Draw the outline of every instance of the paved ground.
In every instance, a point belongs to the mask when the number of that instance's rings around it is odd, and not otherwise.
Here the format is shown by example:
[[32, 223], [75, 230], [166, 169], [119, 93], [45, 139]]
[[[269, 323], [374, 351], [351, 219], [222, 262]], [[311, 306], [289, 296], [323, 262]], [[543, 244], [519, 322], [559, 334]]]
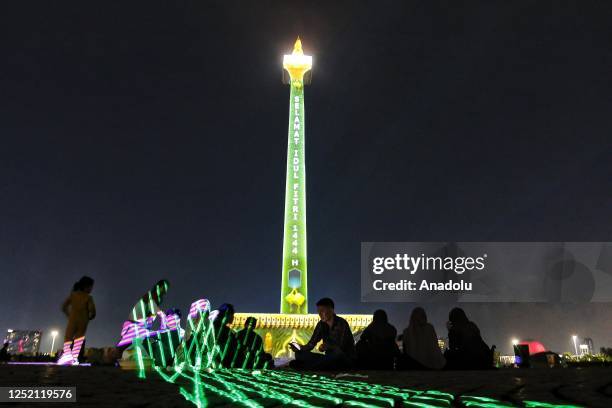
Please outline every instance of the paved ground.
[[367, 379], [361, 377], [359, 380], [375, 383], [410, 387], [416, 389], [433, 389], [457, 395], [473, 395], [484, 396], [516, 403], [526, 400], [533, 400], [558, 404], [573, 404], [596, 408], [612, 408], [612, 368], [602, 368], [594, 367], [585, 369], [564, 368], [554, 369], [537, 368], [525, 369], [504, 369], [488, 371], [455, 371], [433, 372], [422, 371], [400, 372], [370, 372]]
[[[369, 377], [342, 377], [340, 378], [426, 390], [437, 390], [459, 395], [467, 394], [485, 396], [513, 402], [532, 400], [561, 404], [573, 404], [596, 408], [612, 408], [612, 368], [589, 368], [584, 369], [507, 369], [494, 371], [452, 372], [360, 372]], [[77, 386], [78, 404], [11, 404], [19, 407], [33, 406], [72, 407], [78, 406], [93, 407], [194, 407], [179, 394], [177, 386], [163, 381], [153, 373], [145, 380], [139, 380], [134, 373], [111, 367], [1, 366], [0, 367], [0, 386], [56, 385]], [[0, 404], [0, 406], [12, 406], [9, 404]]]
[[112, 367], [69, 367], [47, 366], [23, 366], [1, 365], [0, 370], [0, 386], [31, 386], [38, 385], [42, 386], [59, 385], [77, 387], [77, 403], [30, 403], [6, 404], [0, 403], [0, 407], [13, 406], [23, 408], [27, 406], [42, 408], [47, 406], [56, 408], [65, 407], [108, 407], [112, 408], [129, 407], [179, 407], [194, 408], [194, 405], [186, 401], [179, 393], [177, 386], [163, 381], [156, 375], [151, 374], [146, 380], [139, 380], [135, 373]]

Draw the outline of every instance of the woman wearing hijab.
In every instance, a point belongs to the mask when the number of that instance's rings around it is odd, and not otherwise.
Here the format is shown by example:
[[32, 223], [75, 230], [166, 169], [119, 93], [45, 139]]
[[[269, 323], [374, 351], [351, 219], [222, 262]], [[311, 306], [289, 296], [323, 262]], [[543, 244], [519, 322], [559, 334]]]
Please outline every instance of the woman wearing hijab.
[[480, 334], [480, 331], [476, 325], [468, 319], [464, 311], [460, 308], [453, 308], [449, 314], [449, 321], [447, 324], [448, 329], [449, 347], [445, 354], [448, 369], [483, 369], [492, 368], [493, 364], [492, 351], [483, 340]]
[[424, 309], [420, 307], [415, 307], [412, 312], [409, 325], [404, 331], [402, 336], [403, 352], [402, 364], [400, 368], [407, 369], [433, 369], [435, 370], [443, 368], [445, 364], [445, 359], [438, 344], [438, 339], [434, 327], [427, 321], [427, 317]]
[[395, 339], [397, 332], [396, 328], [389, 323], [387, 315], [384, 310], [376, 310], [373, 315], [373, 321], [364, 330], [356, 346], [359, 367], [366, 369], [393, 370], [395, 359], [399, 352]]

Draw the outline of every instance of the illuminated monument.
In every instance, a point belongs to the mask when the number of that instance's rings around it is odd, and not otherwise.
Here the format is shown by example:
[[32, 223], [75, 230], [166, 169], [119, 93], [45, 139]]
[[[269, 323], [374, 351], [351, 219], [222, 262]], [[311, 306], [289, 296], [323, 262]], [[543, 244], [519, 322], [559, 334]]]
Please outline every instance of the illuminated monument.
[[288, 142], [284, 231], [282, 269], [281, 300], [280, 313], [300, 313], [304, 314], [308, 312], [307, 295], [306, 201], [305, 176], [305, 154], [304, 85], [308, 82], [312, 66], [312, 57], [303, 54], [300, 38], [295, 43], [293, 54], [284, 56], [283, 68], [289, 74], [290, 94]]
[[[275, 357], [291, 356], [291, 352], [287, 345], [292, 341], [306, 343], [319, 319], [318, 314], [308, 314], [307, 272], [306, 193], [305, 139], [304, 86], [311, 83], [312, 56], [304, 55], [301, 42], [298, 37], [292, 54], [283, 56], [283, 82], [290, 84], [289, 125], [288, 140], [283, 252], [280, 309], [280, 314], [254, 313], [236, 313], [233, 328], [242, 328], [247, 317], [252, 316], [258, 319], [256, 330], [264, 340], [264, 349]], [[371, 321], [371, 315], [341, 315], [347, 320], [355, 334], [363, 330]]]

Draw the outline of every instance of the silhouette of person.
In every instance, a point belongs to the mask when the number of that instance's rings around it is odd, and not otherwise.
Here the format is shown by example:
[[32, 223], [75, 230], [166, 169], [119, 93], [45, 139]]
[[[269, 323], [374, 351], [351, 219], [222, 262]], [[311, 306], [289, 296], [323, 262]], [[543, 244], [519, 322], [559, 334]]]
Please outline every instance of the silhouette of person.
[[384, 310], [376, 310], [373, 315], [373, 320], [363, 331], [356, 345], [358, 364], [360, 368], [370, 369], [389, 370], [394, 369], [395, 359], [399, 354], [399, 349], [395, 341], [397, 335], [397, 331], [395, 327], [389, 324], [387, 315]]
[[449, 346], [445, 354], [448, 369], [487, 369], [493, 367], [493, 358], [491, 349], [486, 344], [481, 336], [480, 331], [476, 325], [468, 319], [462, 308], [453, 308], [449, 314], [449, 321], [447, 324], [448, 330]]
[[240, 368], [258, 368], [263, 367], [264, 363], [268, 362], [268, 368], [273, 367], [273, 358], [269, 353], [265, 353], [263, 349], [263, 340], [261, 336], [255, 332], [255, 330], [257, 323], [257, 319], [253, 317], [248, 317], [245, 321], [244, 328], [236, 333], [236, 337], [239, 348], [233, 367]]
[[[290, 362], [290, 367], [295, 369], [316, 370], [332, 370], [343, 369], [351, 367], [354, 362], [355, 356], [355, 351], [354, 338], [348, 322], [335, 314], [335, 306], [333, 300], [329, 298], [322, 298], [316, 304], [318, 313], [320, 318], [308, 343], [304, 345], [290, 344], [291, 349], [294, 351], [296, 359]], [[322, 343], [318, 350], [324, 352], [325, 355], [311, 352], [321, 340]]]
[[427, 317], [424, 309], [420, 307], [416, 307], [412, 311], [408, 327], [403, 331], [402, 338], [402, 363], [399, 368], [402, 369], [442, 369], [446, 363], [438, 344], [438, 339], [434, 327], [427, 321]]
[[9, 360], [8, 347], [9, 344], [7, 340], [3, 343], [3, 347], [0, 350], [0, 361], [4, 362]]
[[85, 335], [89, 321], [95, 318], [96, 314], [95, 306], [91, 294], [94, 284], [94, 280], [88, 276], [84, 276], [73, 286], [73, 290], [62, 304], [62, 310], [68, 318], [68, 323], [66, 328], [62, 355], [57, 364], [66, 365], [77, 365], [79, 362], [79, 357], [85, 341]]
[[213, 322], [215, 334], [216, 342], [220, 349], [219, 363], [224, 367], [231, 367], [238, 345], [235, 333], [231, 330], [230, 325], [233, 323], [235, 310], [233, 305], [228, 303], [224, 303], [217, 308], [218, 313]]

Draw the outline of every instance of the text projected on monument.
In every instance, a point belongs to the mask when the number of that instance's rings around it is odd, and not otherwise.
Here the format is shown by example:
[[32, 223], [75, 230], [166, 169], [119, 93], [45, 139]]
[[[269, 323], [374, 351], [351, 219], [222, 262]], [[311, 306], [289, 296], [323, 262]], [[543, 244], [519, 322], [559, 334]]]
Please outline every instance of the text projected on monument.
[[304, 74], [312, 68], [312, 58], [303, 54], [299, 37], [295, 44], [293, 53], [284, 57], [283, 67], [289, 73], [290, 95], [288, 143], [285, 206], [281, 297], [280, 313], [306, 314], [308, 310], [307, 305], [307, 268], [306, 213], [305, 135], [304, 92]]
[[375, 243], [369, 242], [361, 244], [361, 300], [367, 302], [542, 302], [576, 303], [597, 302], [612, 302], [612, 243], [600, 242], [389, 242]]

